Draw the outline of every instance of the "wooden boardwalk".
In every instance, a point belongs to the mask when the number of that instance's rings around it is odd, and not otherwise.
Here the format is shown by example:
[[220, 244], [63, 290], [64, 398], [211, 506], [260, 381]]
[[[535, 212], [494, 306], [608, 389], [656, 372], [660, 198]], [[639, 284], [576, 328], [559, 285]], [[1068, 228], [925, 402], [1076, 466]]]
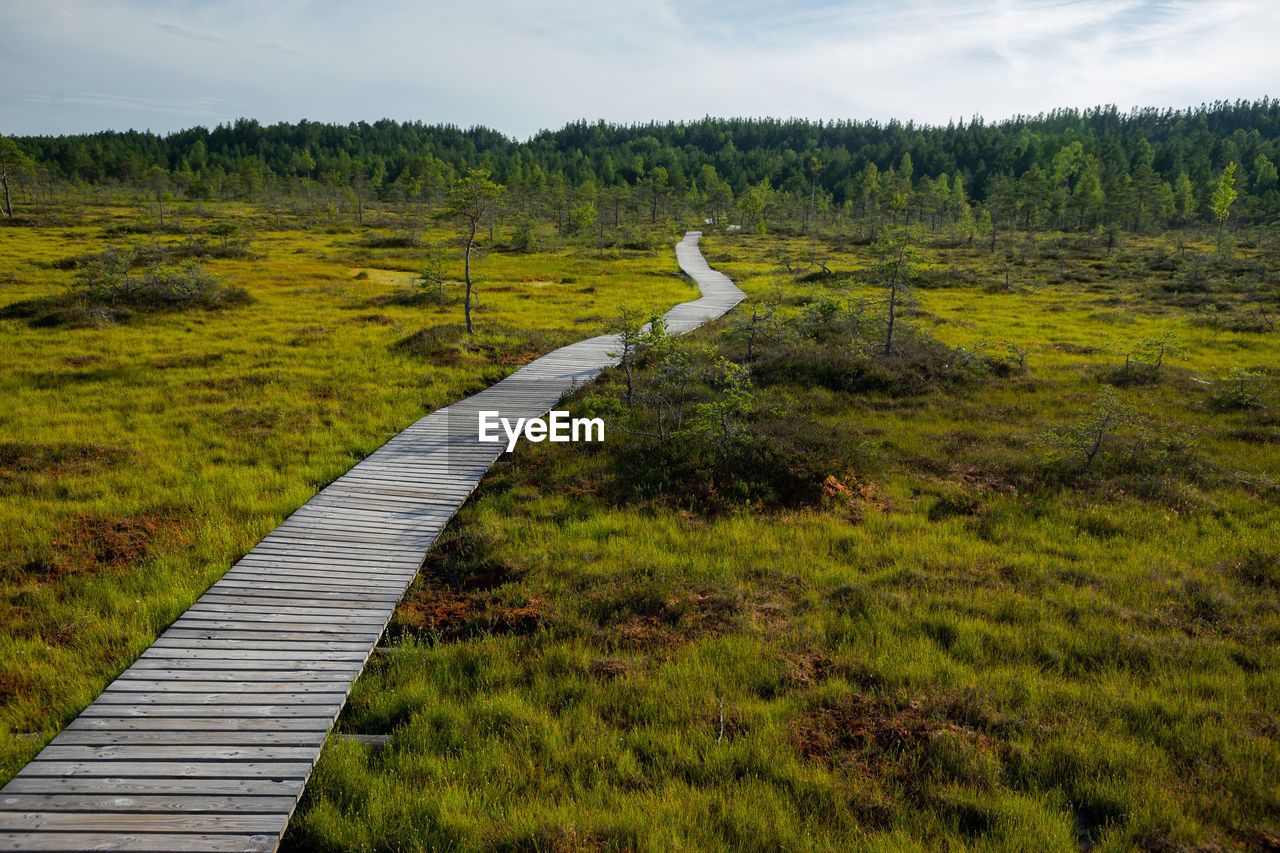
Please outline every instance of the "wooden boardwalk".
[[[356, 678], [432, 543], [504, 448], [477, 440], [478, 411], [493, 410], [508, 418], [541, 416], [558, 403], [562, 395], [615, 363], [616, 338], [603, 335], [555, 350], [474, 396], [433, 413], [409, 427], [306, 503], [241, 559], [0, 792], [0, 850], [274, 851], [327, 736]], [[699, 284], [703, 297], [677, 306], [665, 315], [673, 333], [685, 333], [729, 311], [744, 296], [728, 278], [711, 270], [698, 249], [699, 232], [690, 232], [676, 248], [679, 266]]]

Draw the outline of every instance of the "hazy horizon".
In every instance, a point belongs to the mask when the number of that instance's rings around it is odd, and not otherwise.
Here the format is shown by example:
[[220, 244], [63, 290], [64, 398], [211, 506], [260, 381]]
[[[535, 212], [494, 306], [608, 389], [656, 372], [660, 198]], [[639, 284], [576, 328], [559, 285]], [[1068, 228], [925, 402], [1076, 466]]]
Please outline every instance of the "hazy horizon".
[[[1061, 110], [1087, 111], [1115, 106], [1120, 115], [1128, 115], [1132, 110], [1153, 109], [1161, 111], [1185, 112], [1211, 106], [1214, 101], [1195, 104], [1178, 105], [1162, 104], [1137, 104], [1125, 107], [1113, 104], [1093, 104], [1085, 106], [1054, 106], [1037, 112], [994, 116], [957, 116], [942, 122], [931, 122], [891, 117], [884, 119], [849, 116], [823, 117], [756, 115], [708, 115], [697, 117], [612, 121], [598, 117], [570, 119], [554, 127], [544, 127], [527, 136], [520, 136], [484, 124], [463, 124], [419, 118], [397, 118], [389, 116], [344, 120], [320, 121], [303, 116], [295, 119], [264, 121], [253, 116], [238, 116], [217, 122], [208, 123], [196, 122], [172, 129], [158, 130], [147, 127], [104, 127], [87, 130], [57, 133], [0, 133], [15, 137], [50, 137], [134, 132], [151, 133], [161, 138], [201, 127], [211, 131], [220, 125], [231, 125], [240, 120], [256, 121], [263, 127], [279, 124], [294, 125], [303, 122], [340, 126], [363, 123], [371, 126], [381, 121], [391, 121], [401, 125], [418, 122], [426, 126], [453, 126], [465, 131], [477, 128], [496, 132], [523, 145], [541, 133], [555, 133], [572, 124], [585, 121], [590, 126], [603, 121], [610, 126], [637, 127], [652, 123], [689, 125], [708, 119], [715, 121], [802, 121], [832, 123], [844, 121], [861, 122], [876, 122], [882, 126], [894, 121], [920, 129], [970, 124], [977, 120], [990, 125], [1021, 119], [1032, 119]], [[1256, 102], [1265, 99], [1278, 100], [1268, 93], [1252, 98], [1220, 98], [1217, 102]]]

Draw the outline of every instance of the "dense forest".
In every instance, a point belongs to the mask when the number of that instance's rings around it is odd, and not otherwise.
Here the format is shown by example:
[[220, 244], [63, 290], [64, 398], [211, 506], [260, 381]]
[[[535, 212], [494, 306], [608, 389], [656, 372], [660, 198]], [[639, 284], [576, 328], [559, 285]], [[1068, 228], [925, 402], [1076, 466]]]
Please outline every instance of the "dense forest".
[[481, 168], [508, 189], [505, 213], [550, 218], [563, 232], [695, 216], [750, 228], [798, 231], [843, 218], [871, 226], [893, 220], [966, 232], [969, 238], [1007, 228], [1130, 231], [1199, 223], [1231, 226], [1269, 223], [1280, 216], [1280, 100], [1263, 99], [1172, 110], [1065, 109], [988, 124], [979, 118], [942, 127], [877, 122], [707, 118], [689, 123], [618, 125], [582, 121], [518, 142], [490, 129], [384, 121], [343, 126], [310, 122], [264, 126], [251, 119], [160, 135], [136, 131], [4, 139], [5, 191], [34, 206], [119, 198], [121, 191], [160, 205], [181, 200], [236, 200], [307, 206], [322, 213], [362, 217], [369, 204], [437, 206], [457, 177]]

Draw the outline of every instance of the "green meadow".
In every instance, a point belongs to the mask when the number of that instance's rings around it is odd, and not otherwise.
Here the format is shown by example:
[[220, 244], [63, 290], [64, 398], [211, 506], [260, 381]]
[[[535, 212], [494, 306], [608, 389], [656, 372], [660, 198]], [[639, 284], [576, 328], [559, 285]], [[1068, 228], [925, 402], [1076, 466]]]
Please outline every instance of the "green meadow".
[[[501, 460], [433, 549], [328, 742], [284, 843], [296, 850], [1167, 850], [1273, 849], [1280, 844], [1280, 547], [1280, 387], [1274, 323], [1280, 252], [1265, 230], [1219, 247], [1209, 234], [1006, 233], [995, 249], [941, 232], [915, 239], [887, 356], [886, 253], [834, 225], [810, 237], [707, 231], [702, 251], [749, 295], [727, 318], [677, 341], [653, 337], [633, 361], [633, 400], [620, 369], [566, 400], [568, 409], [607, 420], [603, 445], [523, 445]], [[401, 213], [371, 211], [365, 224], [211, 202], [171, 208], [167, 225], [128, 206], [85, 206], [0, 228], [0, 531], [0, 780], [8, 779], [226, 569], [302, 502], [415, 419], [487, 385], [551, 348], [616, 327], [623, 306], [642, 320], [696, 294], [673, 261], [678, 229], [658, 226], [623, 246], [559, 237], [544, 223], [521, 252], [512, 226], [500, 223], [477, 265], [476, 336], [463, 330], [455, 230]], [[101, 269], [123, 262], [141, 297], [101, 289]]]
[[[657, 313], [695, 293], [679, 275], [666, 234], [653, 235], [653, 248], [599, 250], [546, 237], [542, 250], [512, 252], [501, 232], [477, 270], [476, 336], [466, 338], [453, 279], [461, 266], [452, 228], [388, 215], [370, 216], [365, 226], [285, 215], [252, 205], [188, 204], [170, 210], [167, 225], [136, 208], [86, 206], [0, 228], [0, 491], [0, 782], [10, 777], [256, 541], [329, 482], [419, 417], [486, 386], [545, 351], [598, 332], [620, 305]], [[134, 280], [178, 282], [210, 277], [236, 298], [203, 307], [87, 299], [78, 284], [109, 251], [135, 258]], [[416, 284], [424, 267], [445, 271], [444, 292]]]
[[940, 237], [922, 246], [896, 312], [898, 343], [880, 354], [887, 325], [882, 256], [837, 232], [811, 238], [709, 233], [704, 254], [749, 294], [730, 316], [677, 342], [658, 341], [635, 361], [636, 397], [629, 406], [621, 370], [571, 398], [569, 408], [609, 419], [604, 445], [523, 445], [499, 463], [429, 556], [328, 742], [285, 841], [294, 850], [1270, 850], [1280, 845], [1280, 512], [1280, 426], [1274, 294], [1258, 302], [1251, 282], [1276, 280], [1277, 246], [1245, 241], [1225, 253], [1195, 232], [1156, 236], [1012, 235], [995, 251]]

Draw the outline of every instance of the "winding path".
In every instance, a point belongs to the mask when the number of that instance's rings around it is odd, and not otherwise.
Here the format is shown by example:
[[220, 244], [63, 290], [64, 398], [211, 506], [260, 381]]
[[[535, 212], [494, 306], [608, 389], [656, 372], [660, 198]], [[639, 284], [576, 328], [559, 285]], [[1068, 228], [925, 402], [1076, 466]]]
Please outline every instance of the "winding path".
[[[502, 445], [477, 442], [478, 411], [495, 409], [508, 418], [541, 416], [558, 403], [563, 394], [617, 363], [615, 336], [600, 336], [563, 347], [525, 366], [500, 383], [414, 423], [302, 506], [227, 572], [134, 663], [0, 791], [0, 850], [272, 851], [276, 848], [329, 731], [357, 677], [432, 543], [502, 451]], [[678, 264], [700, 286], [702, 298], [678, 305], [664, 315], [673, 333], [685, 333], [728, 312], [744, 295], [727, 277], [710, 269], [697, 247], [701, 232], [689, 232], [676, 248]]]

